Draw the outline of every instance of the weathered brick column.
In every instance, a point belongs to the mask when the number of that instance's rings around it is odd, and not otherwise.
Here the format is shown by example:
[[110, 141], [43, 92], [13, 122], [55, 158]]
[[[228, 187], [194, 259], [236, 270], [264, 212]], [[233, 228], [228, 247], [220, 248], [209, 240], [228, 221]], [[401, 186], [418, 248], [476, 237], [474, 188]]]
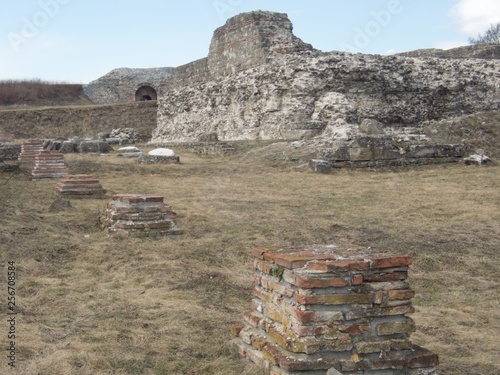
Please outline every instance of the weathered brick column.
[[43, 147], [44, 141], [42, 140], [29, 140], [21, 144], [21, 150], [18, 161], [22, 162], [33, 163], [37, 154], [43, 151]]
[[64, 154], [58, 153], [60, 152], [46, 151], [44, 150], [39, 152], [35, 157], [35, 163], [34, 167], [32, 171], [32, 175], [33, 179], [45, 179], [60, 178], [68, 173], [64, 160]]
[[56, 192], [61, 196], [84, 197], [90, 197], [101, 196], [105, 194], [107, 190], [103, 189], [103, 188], [98, 179], [97, 179], [92, 175], [65, 175], [60, 179], [55, 188]]
[[414, 312], [411, 301], [415, 293], [411, 290], [407, 281], [408, 269], [413, 259], [408, 256], [395, 256], [366, 249], [348, 249], [331, 245], [289, 248], [259, 248], [254, 250], [255, 284], [252, 310], [244, 315], [245, 324], [234, 328], [233, 333], [237, 335], [236, 343], [241, 354], [254, 362], [266, 366], [272, 375], [300, 374], [305, 375], [369, 374], [376, 375], [435, 375], [434, 367], [438, 364], [438, 356], [410, 342], [409, 336], [415, 329], [415, 323], [406, 315]]
[[140, 237], [152, 237], [168, 235], [179, 235], [184, 232], [177, 228], [173, 220], [176, 216], [169, 206], [164, 204], [164, 197], [158, 195], [138, 194], [119, 194], [113, 196], [111, 201], [107, 203], [107, 208], [99, 218], [103, 228], [107, 230], [109, 234], [123, 233], [131, 236]]

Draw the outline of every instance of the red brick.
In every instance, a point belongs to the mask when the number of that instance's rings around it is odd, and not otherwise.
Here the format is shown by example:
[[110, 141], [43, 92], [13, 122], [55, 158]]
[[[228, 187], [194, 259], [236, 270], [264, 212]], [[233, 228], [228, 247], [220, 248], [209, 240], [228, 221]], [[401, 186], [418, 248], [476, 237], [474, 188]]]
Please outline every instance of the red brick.
[[308, 263], [307, 268], [313, 270], [329, 272], [342, 271], [362, 271], [370, 269], [370, 264], [368, 261], [360, 260], [350, 260], [346, 259], [344, 260], [337, 260], [333, 261], [329, 260], [323, 261], [312, 261]]
[[315, 312], [313, 311], [304, 311], [292, 306], [287, 305], [285, 307], [288, 313], [290, 313], [299, 323], [304, 324], [315, 322]]
[[278, 246], [271, 246], [269, 247], [261, 247], [252, 249], [251, 253], [255, 258], [264, 259], [263, 255], [268, 252], [276, 251], [277, 250], [281, 248]]
[[389, 290], [388, 293], [388, 298], [390, 301], [397, 300], [408, 300], [412, 299], [415, 295], [415, 291], [413, 290], [406, 289], [404, 290]]
[[370, 326], [366, 325], [354, 325], [339, 329], [340, 332], [345, 333], [352, 335], [354, 334], [371, 333], [372, 330]]
[[266, 274], [270, 275], [273, 268], [273, 265], [265, 261], [258, 259], [254, 259], [253, 266], [254, 264], [254, 268]]
[[402, 305], [404, 306], [388, 307], [379, 307], [368, 309], [355, 309], [345, 313], [345, 320], [354, 320], [363, 318], [385, 316], [402, 315], [414, 313], [415, 309], [410, 305]]
[[155, 195], [147, 195], [143, 197], [143, 198], [145, 202], [162, 202], [164, 201], [164, 197], [163, 196]]
[[92, 175], [81, 174], [78, 174], [74, 175], [66, 175], [62, 178], [67, 179], [92, 179], [95, 177]]
[[[283, 267], [290, 268], [292, 262], [295, 261], [295, 263], [303, 261], [306, 259], [306, 263], [311, 260], [311, 253], [309, 250], [299, 249], [287, 249], [274, 252], [269, 252], [264, 254], [264, 259], [270, 262], [273, 262]], [[300, 267], [294, 267], [297, 268], [302, 268]]]
[[263, 319], [263, 318], [262, 314], [252, 311], [250, 312], [248, 312], [244, 313], [243, 317], [245, 321], [246, 321], [252, 326], [256, 328], [257, 328], [261, 319]]
[[377, 273], [366, 275], [363, 276], [363, 281], [366, 282], [386, 282], [397, 281], [406, 280], [409, 274], [405, 271], [401, 271], [399, 272], [381, 273]]
[[299, 337], [310, 336], [314, 336], [321, 335], [325, 332], [325, 327], [323, 326], [306, 326], [298, 324], [293, 324], [292, 323], [291, 328]]
[[322, 305], [332, 305], [355, 304], [371, 304], [372, 300], [372, 295], [368, 294], [338, 294], [316, 295], [309, 296], [296, 294], [294, 297], [295, 301], [301, 304], [306, 305], [313, 305], [317, 304]]
[[293, 284], [300, 288], [306, 288], [304, 289], [315, 288], [343, 287], [350, 285], [345, 279], [338, 277], [322, 277], [324, 278], [303, 277], [296, 275], [294, 276]]
[[306, 371], [321, 370], [325, 370], [339, 366], [339, 360], [331, 358], [312, 359], [308, 360], [306, 359], [283, 356], [278, 363], [280, 367], [287, 371]]
[[400, 257], [394, 257], [382, 258], [372, 259], [373, 264], [372, 267], [375, 268], [392, 268], [399, 267], [408, 266], [412, 264], [412, 257], [410, 256], [402, 256]]
[[253, 295], [257, 297], [263, 301], [268, 302], [272, 302], [274, 297], [273, 294], [263, 290], [263, 289], [256, 287], [254, 287], [253, 291]]
[[368, 365], [371, 370], [386, 370], [390, 369], [399, 370], [405, 368], [405, 359], [399, 358], [371, 358], [364, 360]]
[[357, 275], [353, 275], [352, 278], [351, 285], [361, 285], [363, 282], [363, 275], [359, 274]]
[[439, 359], [438, 355], [416, 345], [414, 345], [412, 349], [413, 352], [407, 360], [408, 367], [413, 368], [425, 368], [436, 367], [439, 363]]

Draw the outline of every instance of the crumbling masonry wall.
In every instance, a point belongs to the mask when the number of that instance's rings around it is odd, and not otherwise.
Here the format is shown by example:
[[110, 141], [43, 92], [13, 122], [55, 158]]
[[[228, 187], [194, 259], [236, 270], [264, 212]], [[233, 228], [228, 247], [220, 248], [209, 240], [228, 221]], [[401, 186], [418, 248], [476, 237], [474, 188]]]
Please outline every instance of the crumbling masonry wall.
[[445, 119], [483, 111], [500, 109], [500, 62], [496, 60], [422, 58], [352, 54], [340, 52], [323, 52], [315, 50], [293, 35], [291, 23], [284, 14], [267, 12], [252, 12], [239, 15], [231, 19], [214, 33], [208, 58], [183, 66], [167, 95], [159, 99], [157, 127], [153, 134], [152, 142], [195, 142], [201, 134], [215, 132], [220, 140], [271, 139], [295, 140], [310, 137], [320, 138], [330, 142], [339, 139], [349, 139], [358, 133], [360, 124], [365, 120], [378, 120], [385, 128], [396, 129], [419, 126], [424, 121]]
[[133, 101], [135, 92], [142, 82], [148, 82], [157, 92], [159, 98], [165, 97], [170, 90], [188, 85], [200, 83], [220, 78], [253, 67], [268, 63], [273, 54], [282, 54], [293, 53], [299, 50], [311, 50], [311, 46], [301, 41], [291, 33], [293, 26], [286, 14], [258, 11], [238, 15], [228, 20], [225, 25], [215, 30], [211, 43], [208, 56], [176, 68], [171, 67], [140, 69], [123, 68], [115, 69], [102, 77], [84, 86], [84, 93], [96, 104], [124, 103]]

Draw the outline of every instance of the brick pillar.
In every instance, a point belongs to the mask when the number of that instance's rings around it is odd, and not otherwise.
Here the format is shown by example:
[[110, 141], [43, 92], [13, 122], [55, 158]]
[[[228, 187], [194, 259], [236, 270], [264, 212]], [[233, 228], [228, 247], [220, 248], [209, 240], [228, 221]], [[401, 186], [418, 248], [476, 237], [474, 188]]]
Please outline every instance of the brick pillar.
[[102, 196], [107, 192], [93, 175], [64, 175], [62, 179], [60, 179], [55, 188], [56, 192], [61, 196], [86, 197]]
[[111, 234], [121, 233], [137, 237], [151, 237], [169, 235], [179, 235], [184, 233], [176, 227], [173, 220], [177, 215], [172, 211], [170, 206], [165, 205], [163, 196], [144, 194], [119, 194], [113, 196], [111, 201], [107, 203], [107, 208], [100, 218], [101, 225]]
[[21, 150], [18, 161], [23, 162], [32, 163], [35, 161], [35, 157], [39, 152], [43, 151], [43, 143], [45, 143], [41, 140], [29, 140], [31, 141], [23, 142], [21, 145]]
[[438, 363], [437, 355], [411, 343], [409, 336], [415, 329], [415, 323], [406, 315], [414, 312], [411, 301], [415, 293], [411, 290], [407, 281], [408, 269], [413, 259], [408, 256], [395, 256], [366, 249], [341, 248], [333, 245], [289, 248], [259, 248], [254, 250], [255, 286], [253, 293], [252, 310], [244, 315], [245, 325], [233, 327], [233, 333], [237, 335], [235, 342], [243, 356], [269, 369], [271, 375], [309, 374], [320, 375], [356, 374], [427, 375], [435, 374], [434, 368]]
[[34, 167], [32, 171], [32, 175], [33, 179], [43, 179], [60, 178], [68, 173], [64, 160], [64, 154], [58, 153], [60, 152], [46, 151], [44, 150], [39, 152], [35, 157], [35, 163]]

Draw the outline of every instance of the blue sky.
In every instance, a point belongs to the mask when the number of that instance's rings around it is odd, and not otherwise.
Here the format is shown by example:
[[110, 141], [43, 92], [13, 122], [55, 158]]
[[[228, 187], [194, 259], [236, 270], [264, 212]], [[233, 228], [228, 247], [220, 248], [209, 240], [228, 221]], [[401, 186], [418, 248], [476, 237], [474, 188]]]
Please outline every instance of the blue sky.
[[260, 9], [287, 13], [294, 24], [294, 33], [304, 41], [323, 51], [341, 50], [353, 52], [384, 54], [424, 48], [448, 48], [468, 44], [467, 39], [485, 31], [491, 24], [500, 22], [500, 0], [238, 0], [151, 0], [147, 1], [125, 0], [2, 0], [0, 7], [0, 79], [37, 79], [78, 83], [88, 83], [115, 68], [124, 67], [144, 68], [169, 66], [175, 67], [206, 56], [213, 32], [230, 17], [242, 12]]

